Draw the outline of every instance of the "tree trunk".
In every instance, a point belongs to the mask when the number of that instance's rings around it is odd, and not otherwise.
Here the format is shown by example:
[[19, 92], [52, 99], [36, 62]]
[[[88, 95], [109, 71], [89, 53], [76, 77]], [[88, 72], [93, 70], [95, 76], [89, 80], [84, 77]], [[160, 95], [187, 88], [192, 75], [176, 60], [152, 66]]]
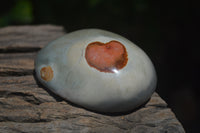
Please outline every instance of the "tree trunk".
[[139, 108], [131, 112], [124, 114], [101, 114], [90, 111], [75, 105], [65, 100], [54, 94], [37, 82], [36, 78], [34, 76], [34, 59], [38, 51], [49, 42], [65, 34], [65, 33], [62, 27], [49, 25], [43, 25], [39, 26], [11, 26], [0, 29], [0, 132], [5, 133], [10, 132], [14, 133], [23, 132], [49, 132], [47, 133], [57, 132], [90, 133], [105, 133], [127, 133], [131, 132], [144, 133], [150, 132], [155, 133], [183, 133], [185, 132], [182, 126], [176, 118], [173, 112], [167, 106], [166, 102], [160, 98], [158, 94], [154, 93], [148, 102]]

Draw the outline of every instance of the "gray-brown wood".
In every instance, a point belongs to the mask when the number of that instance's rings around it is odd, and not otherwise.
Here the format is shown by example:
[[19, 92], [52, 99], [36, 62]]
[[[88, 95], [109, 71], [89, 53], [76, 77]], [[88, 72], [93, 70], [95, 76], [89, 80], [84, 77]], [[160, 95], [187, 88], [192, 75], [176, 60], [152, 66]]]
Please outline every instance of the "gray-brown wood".
[[14, 133], [23, 132], [49, 132], [47, 133], [56, 132], [91, 133], [105, 132], [108, 133], [119, 133], [123, 132], [127, 133], [131, 132], [135, 133], [145, 133], [149, 132], [156, 133], [184, 133], [184, 130], [182, 126], [176, 118], [173, 112], [167, 106], [166, 102], [160, 98], [158, 94], [154, 93], [150, 100], [143, 106], [131, 112], [123, 114], [102, 114], [90, 111], [75, 105], [57, 96], [39, 84], [34, 76], [34, 59], [39, 49], [43, 47], [49, 42], [64, 34], [63, 28], [58, 26], [44, 25], [39, 26], [13, 26], [0, 29], [0, 132], [5, 133], [10, 132]]

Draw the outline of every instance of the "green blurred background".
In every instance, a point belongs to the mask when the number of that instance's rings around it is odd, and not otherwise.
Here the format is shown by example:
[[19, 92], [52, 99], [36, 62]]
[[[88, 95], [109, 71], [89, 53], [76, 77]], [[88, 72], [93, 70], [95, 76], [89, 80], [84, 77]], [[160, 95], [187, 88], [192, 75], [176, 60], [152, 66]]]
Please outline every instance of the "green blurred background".
[[122, 35], [134, 42], [146, 52], [150, 57], [155, 65], [158, 76], [158, 82], [157, 91], [161, 96], [167, 102], [183, 125], [187, 132], [198, 132], [200, 118], [199, 111], [200, 113], [199, 95], [200, 89], [198, 84], [200, 72], [199, 70], [200, 66], [200, 59], [198, 45], [199, 45], [198, 40], [199, 34], [197, 28], [199, 24], [198, 18], [200, 18], [198, 4], [188, 0], [180, 1], [176, 0], [172, 1], [163, 1], [155, 0], [151, 1], [145, 0], [56, 0], [9, 0], [1, 2], [0, 6], [0, 27], [3, 27], [13, 25], [28, 25], [49, 24], [60, 25], [65, 27], [66, 32], [70, 32], [76, 30], [84, 28], [99, 28], [111, 31]]

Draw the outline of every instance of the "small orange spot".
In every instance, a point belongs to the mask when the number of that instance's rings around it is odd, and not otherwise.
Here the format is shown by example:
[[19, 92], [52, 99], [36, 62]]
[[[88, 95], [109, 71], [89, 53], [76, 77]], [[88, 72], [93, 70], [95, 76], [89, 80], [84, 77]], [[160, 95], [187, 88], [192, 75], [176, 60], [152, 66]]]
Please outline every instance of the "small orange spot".
[[51, 67], [49, 66], [45, 67], [43, 67], [40, 71], [41, 78], [46, 81], [48, 81], [52, 80], [53, 76], [53, 71]]

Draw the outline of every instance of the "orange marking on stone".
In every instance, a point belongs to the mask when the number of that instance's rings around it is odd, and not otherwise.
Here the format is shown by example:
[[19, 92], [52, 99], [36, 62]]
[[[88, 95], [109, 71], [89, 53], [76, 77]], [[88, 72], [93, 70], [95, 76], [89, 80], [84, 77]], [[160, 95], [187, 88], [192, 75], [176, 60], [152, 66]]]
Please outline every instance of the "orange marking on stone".
[[40, 71], [40, 75], [43, 80], [47, 81], [51, 81], [53, 77], [53, 71], [51, 67], [49, 66], [45, 67], [43, 67]]
[[116, 73], [115, 72], [114, 70], [118, 70], [124, 68], [122, 67], [126, 66], [128, 59], [128, 55], [126, 49], [122, 43], [113, 40], [107, 43], [95, 42], [89, 43], [86, 49], [85, 56], [86, 59], [88, 64], [92, 67], [93, 67], [102, 72]]

